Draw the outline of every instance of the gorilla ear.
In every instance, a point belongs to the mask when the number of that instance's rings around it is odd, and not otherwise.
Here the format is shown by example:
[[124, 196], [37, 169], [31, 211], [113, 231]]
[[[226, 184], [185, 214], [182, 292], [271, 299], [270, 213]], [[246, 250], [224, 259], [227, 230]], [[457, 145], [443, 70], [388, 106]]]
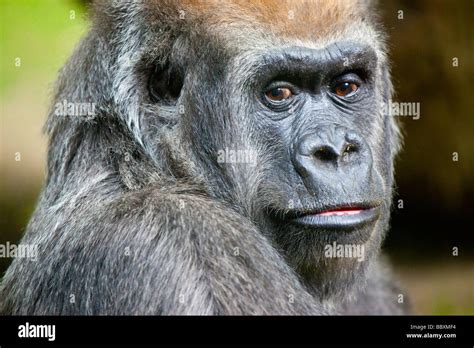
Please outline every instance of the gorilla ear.
[[150, 76], [149, 85], [149, 92], [151, 97], [154, 102], [170, 105], [175, 104], [180, 95], [183, 85], [183, 74], [179, 71], [170, 67], [170, 63], [165, 65], [157, 67]]

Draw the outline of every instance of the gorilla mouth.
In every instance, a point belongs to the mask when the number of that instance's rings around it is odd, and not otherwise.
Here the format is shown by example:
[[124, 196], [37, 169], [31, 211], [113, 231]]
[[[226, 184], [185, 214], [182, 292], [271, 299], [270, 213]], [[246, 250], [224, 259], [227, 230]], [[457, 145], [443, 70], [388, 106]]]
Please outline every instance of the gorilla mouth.
[[299, 225], [335, 230], [339, 229], [346, 230], [361, 227], [376, 220], [380, 214], [379, 205], [372, 205], [350, 204], [330, 207], [316, 210], [304, 210], [294, 211], [287, 216], [288, 220], [292, 223]]

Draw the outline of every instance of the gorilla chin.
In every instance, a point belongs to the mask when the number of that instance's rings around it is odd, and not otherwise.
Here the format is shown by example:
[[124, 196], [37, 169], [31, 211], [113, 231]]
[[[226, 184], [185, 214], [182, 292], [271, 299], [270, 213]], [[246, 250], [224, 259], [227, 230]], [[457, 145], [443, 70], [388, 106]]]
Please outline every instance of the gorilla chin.
[[369, 269], [379, 250], [384, 232], [388, 226], [389, 204], [380, 199], [369, 197], [365, 200], [357, 200], [345, 201], [341, 194], [332, 197], [339, 196], [338, 203], [333, 202], [337, 199], [332, 199], [330, 203], [324, 204], [320, 200], [313, 198], [317, 203], [308, 204], [309, 198], [301, 206], [286, 211], [270, 209], [269, 219], [272, 223], [276, 243], [282, 248], [290, 264], [297, 270], [307, 287], [312, 289], [321, 298], [327, 300], [342, 300], [365, 284], [364, 280]]
[[382, 238], [381, 232], [386, 224], [381, 221], [381, 217], [383, 209], [383, 205], [351, 205], [346, 207], [321, 210], [293, 211], [284, 216], [272, 217], [277, 242], [285, 252], [288, 260], [301, 276], [305, 284], [323, 299], [336, 301], [344, 299], [352, 292], [356, 291], [365, 283], [359, 281], [365, 279], [368, 270], [380, 247]]

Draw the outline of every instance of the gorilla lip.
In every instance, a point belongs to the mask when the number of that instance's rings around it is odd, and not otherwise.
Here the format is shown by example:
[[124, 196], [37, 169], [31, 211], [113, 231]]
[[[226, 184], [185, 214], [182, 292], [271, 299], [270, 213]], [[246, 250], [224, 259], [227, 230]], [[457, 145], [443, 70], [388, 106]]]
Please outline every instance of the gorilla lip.
[[327, 229], [353, 229], [364, 225], [374, 221], [377, 219], [380, 213], [378, 206], [372, 206], [353, 205], [349, 206], [343, 206], [330, 208], [316, 211], [312, 211], [297, 213], [290, 221], [299, 225], [309, 226]]

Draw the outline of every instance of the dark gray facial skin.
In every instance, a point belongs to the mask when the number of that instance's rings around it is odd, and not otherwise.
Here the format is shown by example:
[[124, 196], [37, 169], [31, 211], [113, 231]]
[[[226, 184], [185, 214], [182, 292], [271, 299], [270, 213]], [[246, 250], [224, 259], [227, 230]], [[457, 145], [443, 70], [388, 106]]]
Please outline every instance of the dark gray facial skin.
[[[343, 21], [332, 30], [333, 12], [318, 7], [311, 17], [318, 35], [298, 36], [290, 31], [293, 22], [281, 23], [281, 31], [273, 30], [263, 17], [266, 7], [246, 9], [241, 3], [202, 7], [185, 2], [98, 2], [93, 17], [93, 27], [60, 73], [54, 102], [93, 102], [97, 113], [91, 118], [49, 116], [46, 129], [50, 138], [47, 182], [22, 242], [39, 246], [38, 262], [15, 259], [0, 285], [0, 314], [405, 314], [407, 306], [396, 302], [400, 293], [378, 252], [388, 226], [393, 180], [393, 161], [400, 144], [398, 128], [393, 119], [383, 115], [382, 104], [390, 99], [392, 90], [381, 33], [363, 2], [335, 4]], [[330, 258], [325, 251], [334, 244], [355, 246], [362, 254]], [[279, 93], [289, 93], [288, 97], [278, 100]], [[339, 91], [355, 90], [340, 96]]]

